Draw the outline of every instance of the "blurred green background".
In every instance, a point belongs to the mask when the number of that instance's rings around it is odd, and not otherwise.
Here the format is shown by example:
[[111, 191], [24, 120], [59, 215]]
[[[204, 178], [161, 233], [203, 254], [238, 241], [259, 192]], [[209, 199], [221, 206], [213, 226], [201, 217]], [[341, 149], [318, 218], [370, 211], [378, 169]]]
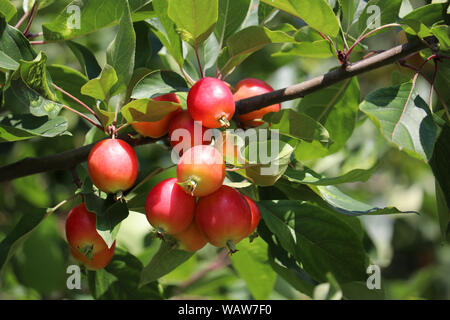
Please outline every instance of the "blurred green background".
[[[361, 116], [361, 121], [343, 151], [308, 164], [318, 172], [332, 176], [357, 168], [368, 168], [379, 159], [382, 164], [368, 182], [342, 185], [342, 189], [356, 198], [376, 206], [395, 206], [404, 211], [418, 211], [420, 215], [410, 214], [406, 215], [363, 217], [362, 221], [372, 242], [370, 255], [374, 263], [382, 267], [382, 286], [388, 299], [450, 299], [450, 247], [441, 242], [438, 224], [435, 220], [436, 212], [433, 176], [429, 167], [423, 162], [415, 159], [389, 145], [371, 122]], [[80, 290], [67, 290], [66, 267], [77, 262], [71, 258], [65, 241], [64, 226], [66, 214], [77, 202], [72, 202], [44, 221], [26, 241], [11, 260], [0, 279], [0, 299], [91, 299], [85, 277]], [[75, 189], [70, 172], [52, 172], [23, 178], [0, 184], [0, 241], [21, 216], [38, 208], [51, 207], [72, 195]], [[179, 296], [194, 298], [251, 299], [251, 295], [243, 281], [231, 266], [212, 271], [187, 289], [180, 289], [191, 277], [214, 259], [218, 250], [208, 245], [179, 268], [162, 279], [161, 284], [179, 291]], [[337, 60], [305, 59], [286, 57], [275, 58], [270, 55], [280, 50], [280, 46], [272, 45], [254, 54], [232, 74], [228, 81], [233, 84], [243, 78], [254, 77], [264, 80], [277, 89], [321, 74], [338, 65]], [[63, 114], [69, 121], [69, 130], [73, 135], [50, 139], [37, 138], [30, 141], [0, 144], [0, 166], [5, 165], [29, 156], [43, 156], [79, 147], [85, 143], [85, 136], [90, 128], [88, 124], [73, 114], [63, 110]], [[117, 244], [134, 254], [144, 263], [148, 262], [158, 244], [149, 237], [150, 227], [144, 215], [132, 212], [122, 224]], [[360, 76], [361, 98], [371, 91], [413, 74], [396, 64]], [[166, 167], [171, 165], [168, 149], [162, 144], [136, 147], [142, 176], [158, 166]], [[115, 35], [115, 28], [108, 28], [78, 40], [95, 52], [101, 66], [105, 61], [105, 50]], [[70, 50], [62, 44], [47, 44], [44, 48], [51, 64], [61, 64], [80, 70], [80, 66]], [[279, 277], [269, 299], [301, 299], [306, 298]], [[391, 30], [370, 39], [366, 44], [373, 50], [389, 48], [397, 44], [397, 30]], [[40, 11], [31, 31], [39, 33], [41, 24], [50, 20], [70, 1], [58, 1], [51, 6]], [[158, 54], [161, 45], [155, 37], [150, 37], [152, 48], [149, 66], [156, 69], [163, 66]], [[269, 26], [285, 21], [300, 27], [300, 22], [279, 13]], [[174, 169], [152, 179], [153, 184], [168, 176], [174, 176]], [[298, 100], [282, 104], [285, 109], [295, 105]], [[426, 90], [428, 85], [419, 79], [419, 86]], [[23, 1], [13, 1], [18, 8]]]

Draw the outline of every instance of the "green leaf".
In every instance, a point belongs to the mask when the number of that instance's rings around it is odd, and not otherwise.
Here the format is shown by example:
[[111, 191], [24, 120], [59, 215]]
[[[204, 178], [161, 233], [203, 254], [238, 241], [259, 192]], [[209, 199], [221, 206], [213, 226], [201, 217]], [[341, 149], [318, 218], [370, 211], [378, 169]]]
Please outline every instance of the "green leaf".
[[404, 149], [413, 152], [423, 159], [428, 160], [432, 157], [434, 146], [439, 134], [439, 128], [434, 122], [428, 105], [412, 85], [412, 81], [398, 86], [379, 89], [369, 94], [361, 104], [360, 109], [367, 114], [372, 121], [378, 126], [381, 132], [387, 140], [397, 145], [400, 149]]
[[36, 117], [27, 113], [26, 115], [8, 115], [4, 117], [0, 117], [0, 142], [7, 142], [25, 140], [39, 136], [44, 137], [53, 137], [61, 135], [69, 134], [67, 131], [68, 126], [67, 122], [63, 117], [59, 117], [49, 120], [48, 117]]
[[238, 30], [246, 18], [250, 8], [251, 0], [219, 0], [218, 18], [214, 32], [216, 37], [220, 43], [224, 43], [228, 38]]
[[136, 22], [133, 25], [136, 36], [136, 49], [134, 65], [134, 69], [145, 68], [148, 66], [150, 61], [152, 57], [152, 49], [150, 37], [151, 32], [150, 25], [144, 21]]
[[308, 142], [317, 141], [326, 144], [330, 142], [330, 138], [327, 129], [319, 123], [307, 115], [299, 113], [291, 109], [285, 109], [275, 113], [270, 113], [264, 116], [263, 120], [271, 124], [270, 128], [274, 130], [279, 130], [280, 134], [296, 139], [308, 141]]
[[385, 207], [381, 208], [370, 205], [357, 200], [345, 194], [337, 188], [333, 186], [315, 186], [311, 188], [318, 193], [328, 204], [332, 209], [338, 212], [343, 214], [352, 216], [367, 215], [383, 215], [388, 214], [411, 213], [417, 213], [410, 211], [401, 211], [394, 207]]
[[97, 231], [105, 241], [110, 248], [115, 240], [120, 227], [120, 223], [128, 217], [129, 213], [126, 203], [121, 201], [117, 201], [103, 212], [97, 214]]
[[307, 115], [324, 126], [329, 135], [329, 139], [334, 142], [330, 146], [324, 145], [315, 141], [311, 143], [300, 143], [295, 152], [297, 160], [315, 159], [323, 157], [336, 152], [343, 147], [352, 134], [355, 126], [360, 94], [358, 80], [354, 78], [346, 80], [308, 95], [302, 99], [297, 108], [300, 113]]
[[5, 95], [5, 105], [8, 109], [12, 110], [17, 114], [26, 114], [30, 113], [37, 117], [47, 116], [51, 119], [56, 118], [63, 106], [57, 102], [47, 99], [29, 87], [20, 79], [16, 80], [12, 80], [9, 87]]
[[105, 65], [105, 66], [101, 73], [97, 78], [90, 80], [84, 85], [81, 88], [81, 93], [84, 95], [89, 96], [102, 101], [108, 101], [111, 95], [111, 90], [116, 83], [117, 83], [118, 79], [116, 71], [113, 67], [109, 65]]
[[231, 258], [233, 266], [237, 271], [241, 278], [243, 278], [254, 299], [261, 300], [267, 299], [272, 291], [276, 280], [276, 274], [268, 263], [268, 245], [260, 238], [256, 238], [251, 242], [247, 239], [242, 240], [237, 246], [238, 252], [232, 255]]
[[258, 24], [263, 25], [272, 19], [279, 11], [271, 6], [265, 3], [260, 1], [258, 5]]
[[97, 0], [82, 1], [74, 0], [66, 8], [62, 10], [52, 22], [43, 24], [42, 26], [45, 40], [50, 41], [54, 41], [69, 40], [89, 34], [104, 28], [113, 26], [118, 24], [127, 8], [128, 2], [132, 14], [150, 2], [150, 0], [134, 0], [130, 1], [122, 0], [111, 1]]
[[[397, 21], [402, 1], [403, 0], [370, 0], [367, 4], [364, 9], [361, 13], [357, 21], [358, 31], [354, 36], [359, 36], [366, 33], [371, 30], [377, 27], [388, 24], [393, 23]], [[390, 30], [388, 29], [383, 29], [381, 32], [384, 30]]]
[[[81, 93], [81, 89], [88, 81], [87, 77], [76, 70], [62, 65], [51, 65], [47, 67], [47, 69], [51, 76], [52, 82], [61, 88], [89, 106], [95, 106], [96, 102], [93, 98], [86, 96]], [[78, 111], [84, 113], [88, 112], [85, 108], [71, 98], [61, 92], [57, 91], [58, 101], [64, 104], [69, 106]]]
[[36, 57], [36, 53], [26, 37], [20, 31], [6, 23], [5, 19], [0, 16], [0, 50], [17, 62], [21, 60], [29, 61], [34, 59]]
[[[444, 22], [445, 12], [448, 4], [444, 3], [434, 3], [432, 4], [426, 5], [418, 8], [409, 13], [403, 17], [403, 20], [408, 21], [416, 21], [421, 23], [427, 27], [432, 27], [435, 23], [440, 22]], [[405, 31], [412, 34], [416, 33], [409, 28], [408, 27]]]
[[380, 164], [377, 164], [372, 167], [368, 169], [355, 169], [348, 172], [343, 175], [336, 177], [331, 178], [323, 176], [306, 167], [299, 170], [295, 170], [291, 168], [287, 169], [283, 177], [289, 181], [294, 183], [298, 183], [316, 185], [333, 185], [352, 182], [363, 181], [363, 182], [367, 181], [378, 168]]
[[1, 71], [10, 70], [17, 70], [19, 66], [20, 66], [18, 62], [17, 62], [7, 55], [4, 52], [0, 51], [0, 69]]
[[432, 156], [429, 163], [436, 179], [436, 193], [438, 208], [438, 218], [441, 230], [442, 239], [450, 240], [450, 168], [448, 164], [448, 160], [450, 156], [450, 126], [446, 123], [438, 139]]
[[[23, 3], [22, 7], [25, 12], [29, 12], [32, 8], [35, 2], [35, 0], [24, 0]], [[40, 0], [39, 5], [39, 9], [42, 9], [47, 7], [54, 3], [57, 0]]]
[[124, 106], [121, 110], [122, 114], [129, 124], [130, 123], [144, 121], [158, 121], [160, 120], [172, 112], [178, 109], [180, 105], [176, 103], [165, 101], [157, 101], [150, 99], [139, 99], [131, 102]]
[[282, 31], [272, 31], [267, 28], [259, 26], [250, 26], [229, 37], [226, 43], [227, 47], [223, 49], [219, 56], [218, 65], [222, 73], [223, 74], [227, 74], [254, 52], [259, 50], [266, 45], [274, 43], [290, 43], [288, 42], [296, 43], [295, 39]]
[[320, 282], [327, 281], [326, 273], [331, 272], [338, 281], [361, 281], [366, 279], [366, 265], [368, 261], [359, 235], [352, 229], [350, 225], [335, 216], [336, 214], [330, 210], [310, 203], [294, 201], [259, 201], [262, 217], [269, 230], [275, 234], [281, 246], [293, 256], [313, 278]]
[[361, 2], [360, 0], [344, 0], [340, 1], [341, 4], [342, 20], [341, 24], [344, 31], [348, 31], [349, 30], [351, 25], [352, 25], [358, 10], [358, 8]]
[[130, 10], [128, 4], [127, 4], [120, 21], [118, 32], [115, 38], [108, 48], [106, 53], [107, 59], [107, 63], [115, 69], [118, 80], [112, 89], [112, 95], [115, 95], [127, 89], [133, 74], [136, 49], [136, 35], [133, 26]]
[[260, 0], [263, 2], [297, 17], [305, 21], [310, 26], [320, 32], [332, 37], [336, 37], [340, 29], [339, 21], [326, 0], [317, 0], [313, 1], [305, 0]]
[[176, 27], [174, 22], [169, 18], [168, 13], [168, 0], [153, 0], [153, 5], [155, 12], [157, 16], [157, 19], [150, 19], [145, 21], [150, 24], [155, 35], [159, 38], [163, 45], [172, 57], [175, 59], [179, 66], [183, 66], [184, 62], [182, 45], [180, 35], [176, 31]]
[[86, 47], [80, 44], [73, 41], [66, 41], [66, 43], [71, 50], [74, 54], [79, 62], [85, 74], [86, 74], [90, 80], [99, 76], [102, 70], [96, 59], [95, 55]]
[[167, 241], [161, 243], [161, 245], [157, 253], [153, 257], [149, 264], [143, 268], [140, 279], [140, 286], [143, 286], [156, 280], [167, 274], [189, 259], [194, 253], [189, 252], [182, 250], [174, 248], [172, 244]]
[[447, 25], [437, 25], [439, 26], [434, 26], [431, 28], [431, 32], [439, 41], [440, 46], [441, 50], [450, 50], [450, 37], [449, 26]]
[[143, 268], [142, 262], [130, 253], [120, 248], [116, 248], [115, 253], [111, 261], [106, 268], [96, 271], [89, 271], [88, 276], [89, 289], [94, 298], [98, 300], [104, 300], [119, 299], [123, 300], [138, 299], [154, 299], [161, 300], [162, 296], [157, 282], [152, 282], [144, 286], [139, 287], [140, 274]]
[[303, 42], [296, 44], [287, 44], [282, 47], [281, 51], [272, 54], [272, 57], [295, 56], [310, 58], [317, 58], [315, 59], [324, 58], [329, 58], [335, 55], [330, 44], [328, 40], [322, 40], [324, 39], [311, 42]]
[[47, 217], [50, 212], [43, 209], [37, 209], [26, 212], [28, 214], [23, 215], [19, 221], [15, 226], [8, 234], [0, 243], [0, 275], [2, 274], [5, 265], [9, 260], [18, 248], [38, 225]]
[[3, 15], [5, 18], [8, 23], [16, 14], [17, 12], [17, 10], [13, 4], [8, 0], [0, 0], [0, 15]]
[[55, 100], [57, 99], [56, 95], [51, 87], [50, 88], [51, 80], [49, 74], [48, 74], [46, 65], [47, 61], [47, 57], [44, 52], [40, 52], [36, 58], [32, 61], [20, 61], [20, 67], [19, 72], [22, 79], [27, 86], [41, 95], [45, 98], [51, 100]]
[[270, 231], [264, 221], [265, 220], [261, 220], [258, 227], [258, 233], [261, 237], [269, 245], [268, 255], [269, 259], [269, 263], [273, 270], [285, 280], [293, 287], [300, 292], [305, 294], [311, 297], [313, 292], [314, 287], [317, 283], [307, 272], [300, 267], [298, 263], [289, 252], [286, 251], [279, 243], [276, 236]]
[[133, 90], [131, 97], [137, 99], [154, 98], [154, 97], [170, 93], [179, 92], [181, 91], [186, 92], [189, 90], [186, 81], [178, 74], [174, 72], [170, 71], [155, 71], [150, 73], [138, 81]]
[[114, 195], [108, 195], [106, 199], [99, 197], [92, 192], [92, 183], [87, 178], [83, 185], [83, 189], [82, 191], [84, 195], [86, 207], [90, 212], [94, 212], [97, 218], [96, 223], [97, 231], [102, 237], [109, 247], [111, 247], [119, 230], [121, 222], [128, 217], [129, 212], [126, 204], [121, 201], [114, 201]]
[[218, 19], [218, 0], [170, 0], [168, 6], [168, 16], [177, 26], [177, 30], [183, 40], [189, 43], [192, 47], [197, 48], [206, 40], [213, 31], [213, 29]]

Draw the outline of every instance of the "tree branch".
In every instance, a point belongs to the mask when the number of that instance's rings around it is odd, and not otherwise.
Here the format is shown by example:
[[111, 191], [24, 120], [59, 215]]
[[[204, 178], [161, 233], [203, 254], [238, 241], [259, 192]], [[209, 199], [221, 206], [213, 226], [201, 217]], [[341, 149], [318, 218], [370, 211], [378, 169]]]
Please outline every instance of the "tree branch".
[[[261, 95], [237, 101], [236, 106], [240, 114], [245, 114], [264, 107], [283, 102], [303, 97], [316, 91], [357, 75], [366, 72], [388, 65], [410, 54], [426, 48], [426, 44], [423, 43], [418, 40], [397, 46], [376, 55], [360, 61], [356, 63], [347, 65], [346, 67], [338, 68], [330, 72], [298, 84], [293, 85], [283, 89], [277, 90]], [[427, 42], [432, 44], [437, 43], [436, 37], [427, 37]]]
[[[345, 67], [338, 68], [326, 74], [289, 87], [246, 99], [243, 99], [236, 102], [236, 110], [238, 114], [245, 114], [262, 108], [270, 105], [300, 98], [341, 81], [365, 72], [388, 65], [410, 54], [421, 50], [427, 47], [427, 44], [420, 41], [415, 41], [398, 46], [371, 57]], [[69, 170], [76, 165], [87, 160], [88, 155], [94, 144], [86, 146], [50, 156], [38, 158], [27, 158], [6, 166], [0, 168], [0, 182], [14, 179], [34, 174], [51, 171], [60, 170]], [[128, 142], [133, 146], [155, 142], [155, 139], [132, 139], [128, 136], [123, 136], [119, 138]], [[435, 37], [429, 37], [425, 39], [428, 44], [434, 44], [438, 42]]]

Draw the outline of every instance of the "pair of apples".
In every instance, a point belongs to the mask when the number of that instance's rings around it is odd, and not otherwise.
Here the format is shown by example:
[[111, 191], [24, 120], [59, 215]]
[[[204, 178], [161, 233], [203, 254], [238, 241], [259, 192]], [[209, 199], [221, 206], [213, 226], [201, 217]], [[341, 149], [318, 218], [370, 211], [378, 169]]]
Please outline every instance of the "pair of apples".
[[[228, 247], [231, 253], [235, 251], [235, 244], [253, 232], [257, 227], [260, 215], [259, 210], [255, 203], [232, 188], [222, 185], [225, 174], [225, 166], [222, 155], [213, 146], [195, 146], [193, 130], [200, 121], [202, 125], [202, 132], [208, 128], [219, 128], [228, 125], [235, 112], [235, 101], [268, 92], [274, 91], [269, 85], [259, 79], [244, 79], [237, 84], [234, 95], [226, 82], [212, 78], [203, 78], [194, 85], [189, 92], [187, 101], [188, 111], [177, 110], [158, 121], [133, 123], [135, 130], [143, 135], [158, 138], [177, 129], [182, 128], [192, 133], [190, 141], [169, 140], [174, 148], [180, 143], [194, 147], [188, 150], [206, 160], [198, 163], [182, 160], [188, 157], [189, 153], [184, 154], [177, 167], [177, 179], [164, 180], [149, 192], [146, 205], [147, 216], [151, 224], [171, 235], [180, 242], [182, 250], [196, 251], [205, 245], [207, 241], [219, 247]], [[129, 189], [134, 185], [138, 172], [138, 160], [133, 148], [121, 139], [106, 139], [97, 143], [91, 151], [88, 160], [89, 174], [94, 184], [102, 191], [112, 193]], [[72, 255], [90, 269], [97, 270], [105, 267], [111, 259], [115, 248], [115, 243], [109, 248], [96, 231], [96, 215], [88, 211], [84, 204], [80, 204], [69, 212], [66, 222], [66, 233]], [[240, 120], [247, 126], [258, 126], [263, 115], [280, 110], [280, 105], [274, 105], [240, 116]], [[153, 100], [179, 102], [178, 97], [174, 94], [166, 94]], [[203, 196], [196, 204], [196, 196]], [[211, 162], [211, 157], [217, 160]]]

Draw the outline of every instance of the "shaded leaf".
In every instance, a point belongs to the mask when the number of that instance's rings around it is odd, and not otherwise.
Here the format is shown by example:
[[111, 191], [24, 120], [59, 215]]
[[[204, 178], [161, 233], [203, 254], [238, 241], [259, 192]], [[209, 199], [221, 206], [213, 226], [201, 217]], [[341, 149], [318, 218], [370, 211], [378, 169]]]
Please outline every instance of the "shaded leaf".
[[154, 281], [167, 274], [189, 259], [194, 253], [189, 252], [182, 250], [174, 248], [172, 244], [167, 241], [161, 243], [160, 249], [158, 251], [153, 257], [149, 264], [143, 268], [141, 275], [140, 282], [140, 286], [143, 286]]
[[368, 260], [359, 235], [347, 224], [342, 220], [338, 219], [333, 212], [322, 207], [310, 203], [284, 200], [286, 201], [267, 201], [259, 202], [262, 217], [269, 230], [275, 234], [281, 246], [291, 254], [315, 280], [322, 282], [327, 281], [326, 273], [330, 272], [340, 281], [364, 280], [367, 276], [365, 271]]
[[86, 47], [80, 44], [73, 41], [67, 41], [66, 43], [72, 51], [76, 57], [80, 64], [83, 70], [90, 80], [99, 76], [102, 70], [96, 59], [95, 55]]
[[66, 120], [62, 117], [57, 117], [53, 119], [49, 120], [48, 117], [36, 117], [29, 114], [23, 115], [10, 115], [0, 118], [0, 142], [6, 142], [24, 140], [38, 136], [47, 137], [53, 137], [61, 135], [68, 134], [67, 129], [68, 125]]
[[241, 278], [243, 278], [247, 285], [254, 299], [261, 300], [267, 299], [273, 289], [276, 278], [276, 274], [268, 263], [268, 245], [260, 238], [256, 238], [251, 242], [246, 238], [236, 245], [239, 251], [231, 256], [233, 266], [237, 271]]
[[395, 144], [401, 149], [412, 151], [423, 159], [428, 160], [431, 158], [436, 140], [437, 140], [440, 130], [434, 121], [428, 105], [411, 84], [413, 83], [409, 82], [398, 86], [379, 89], [369, 94], [361, 104], [360, 109], [367, 114], [372, 121], [378, 126], [381, 132], [387, 140]]
[[300, 143], [295, 152], [297, 160], [316, 159], [336, 152], [343, 147], [352, 134], [355, 126], [359, 102], [359, 87], [357, 78], [346, 80], [308, 95], [302, 99], [297, 108], [298, 112], [307, 115], [324, 126], [329, 135], [329, 139], [334, 143], [328, 146], [315, 141], [311, 143]]

